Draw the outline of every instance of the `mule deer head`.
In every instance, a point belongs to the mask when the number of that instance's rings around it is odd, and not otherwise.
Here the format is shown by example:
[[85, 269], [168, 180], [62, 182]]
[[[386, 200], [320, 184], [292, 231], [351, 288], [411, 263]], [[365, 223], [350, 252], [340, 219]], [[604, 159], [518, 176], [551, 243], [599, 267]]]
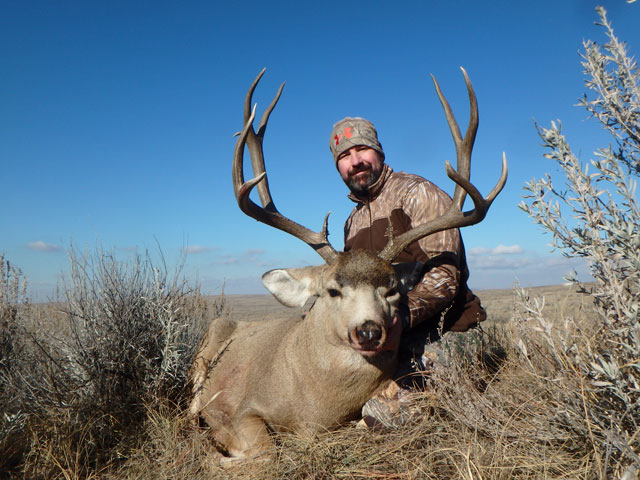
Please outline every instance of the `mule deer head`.
[[[254, 130], [255, 107], [251, 108], [253, 93], [265, 70], [260, 73], [249, 88], [244, 104], [244, 125], [235, 147], [232, 173], [235, 196], [240, 209], [250, 217], [295, 236], [313, 248], [325, 261], [324, 265], [294, 269], [278, 269], [267, 272], [263, 277], [264, 284], [280, 302], [289, 306], [302, 306], [311, 295], [319, 298], [305, 318], [283, 317], [254, 322], [214, 319], [199, 350], [191, 372], [194, 396], [190, 407], [191, 413], [204, 419], [212, 429], [213, 436], [222, 452], [232, 456], [242, 456], [261, 452], [271, 444], [268, 431], [290, 431], [301, 433], [335, 427], [358, 416], [363, 405], [394, 372], [399, 329], [397, 311], [400, 296], [396, 274], [390, 263], [404, 248], [422, 238], [440, 231], [479, 223], [506, 182], [507, 170], [504, 154], [501, 177], [485, 199], [469, 181], [470, 158], [478, 123], [477, 103], [469, 78], [463, 69], [471, 106], [469, 127], [463, 138], [447, 102], [434, 78], [437, 93], [443, 106], [457, 151], [457, 171], [446, 162], [446, 173], [456, 184], [452, 205], [443, 216], [397, 236], [389, 228], [389, 242], [380, 253], [364, 251], [337, 252], [329, 242], [327, 229], [328, 213], [320, 232], [314, 232], [282, 215], [276, 207], [269, 189], [262, 145], [269, 117], [281, 94], [284, 83], [261, 118], [258, 129]], [[245, 181], [243, 170], [244, 149], [249, 149], [254, 175], [252, 179]], [[474, 209], [463, 212], [462, 207], [467, 193], [473, 201]], [[250, 200], [252, 188], [257, 188], [262, 207]]]

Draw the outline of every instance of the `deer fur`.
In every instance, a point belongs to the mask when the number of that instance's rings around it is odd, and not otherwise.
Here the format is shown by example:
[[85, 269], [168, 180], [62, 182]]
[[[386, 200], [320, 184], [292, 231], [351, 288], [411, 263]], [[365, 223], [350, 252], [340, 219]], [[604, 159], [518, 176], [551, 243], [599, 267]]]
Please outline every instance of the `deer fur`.
[[[333, 428], [359, 417], [362, 406], [393, 374], [396, 364], [397, 343], [390, 340], [390, 330], [397, 327], [396, 313], [400, 295], [394, 270], [389, 263], [366, 251], [358, 250], [339, 254], [334, 264], [296, 269], [272, 270], [263, 276], [263, 283], [279, 301], [288, 306], [302, 306], [311, 295], [318, 297], [313, 307], [304, 318], [278, 318], [259, 321], [232, 321], [227, 318], [215, 319], [201, 345], [191, 372], [194, 397], [189, 409], [192, 415], [202, 418], [209, 425], [218, 448], [227, 455], [237, 457], [257, 454], [272, 446], [269, 431], [307, 434]], [[380, 340], [359, 342], [357, 331], [366, 323], [380, 328]]]

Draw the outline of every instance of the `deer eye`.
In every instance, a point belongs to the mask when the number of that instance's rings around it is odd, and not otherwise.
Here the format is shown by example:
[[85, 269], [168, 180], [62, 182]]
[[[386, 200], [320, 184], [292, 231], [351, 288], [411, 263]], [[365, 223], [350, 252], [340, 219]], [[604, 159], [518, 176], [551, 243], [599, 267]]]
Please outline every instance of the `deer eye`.
[[391, 297], [395, 296], [398, 292], [396, 288], [392, 288], [388, 290], [385, 295], [387, 297]]
[[327, 290], [330, 297], [339, 297], [341, 296], [341, 292], [338, 290], [334, 288], [331, 288]]

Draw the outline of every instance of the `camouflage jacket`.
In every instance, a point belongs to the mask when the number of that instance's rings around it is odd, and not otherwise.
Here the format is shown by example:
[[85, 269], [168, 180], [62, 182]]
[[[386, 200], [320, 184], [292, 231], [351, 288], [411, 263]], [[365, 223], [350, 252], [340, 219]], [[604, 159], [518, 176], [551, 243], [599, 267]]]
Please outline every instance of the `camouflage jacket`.
[[[409, 328], [419, 325], [432, 329], [438, 327], [442, 311], [446, 311], [443, 330], [464, 331], [485, 319], [486, 315], [478, 300], [467, 287], [468, 271], [463, 243], [458, 229], [451, 229], [428, 236], [408, 246], [394, 261], [406, 293], [406, 301], [410, 313]], [[366, 199], [350, 194], [349, 198], [357, 204], [344, 225], [345, 251], [358, 248], [379, 252], [387, 245], [389, 220], [396, 236], [416, 226], [429, 221], [443, 214], [452, 202], [451, 198], [434, 184], [419, 176], [395, 171], [385, 164], [381, 176], [370, 188], [370, 195]]]

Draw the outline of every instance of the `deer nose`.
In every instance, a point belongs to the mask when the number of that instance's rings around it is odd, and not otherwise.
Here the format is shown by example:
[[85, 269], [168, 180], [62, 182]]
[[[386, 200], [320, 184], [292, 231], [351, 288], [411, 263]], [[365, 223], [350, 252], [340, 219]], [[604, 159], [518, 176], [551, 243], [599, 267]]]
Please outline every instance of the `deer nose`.
[[356, 328], [356, 337], [359, 344], [365, 348], [374, 348], [378, 346], [382, 337], [383, 333], [381, 326], [370, 320], [368, 320]]

